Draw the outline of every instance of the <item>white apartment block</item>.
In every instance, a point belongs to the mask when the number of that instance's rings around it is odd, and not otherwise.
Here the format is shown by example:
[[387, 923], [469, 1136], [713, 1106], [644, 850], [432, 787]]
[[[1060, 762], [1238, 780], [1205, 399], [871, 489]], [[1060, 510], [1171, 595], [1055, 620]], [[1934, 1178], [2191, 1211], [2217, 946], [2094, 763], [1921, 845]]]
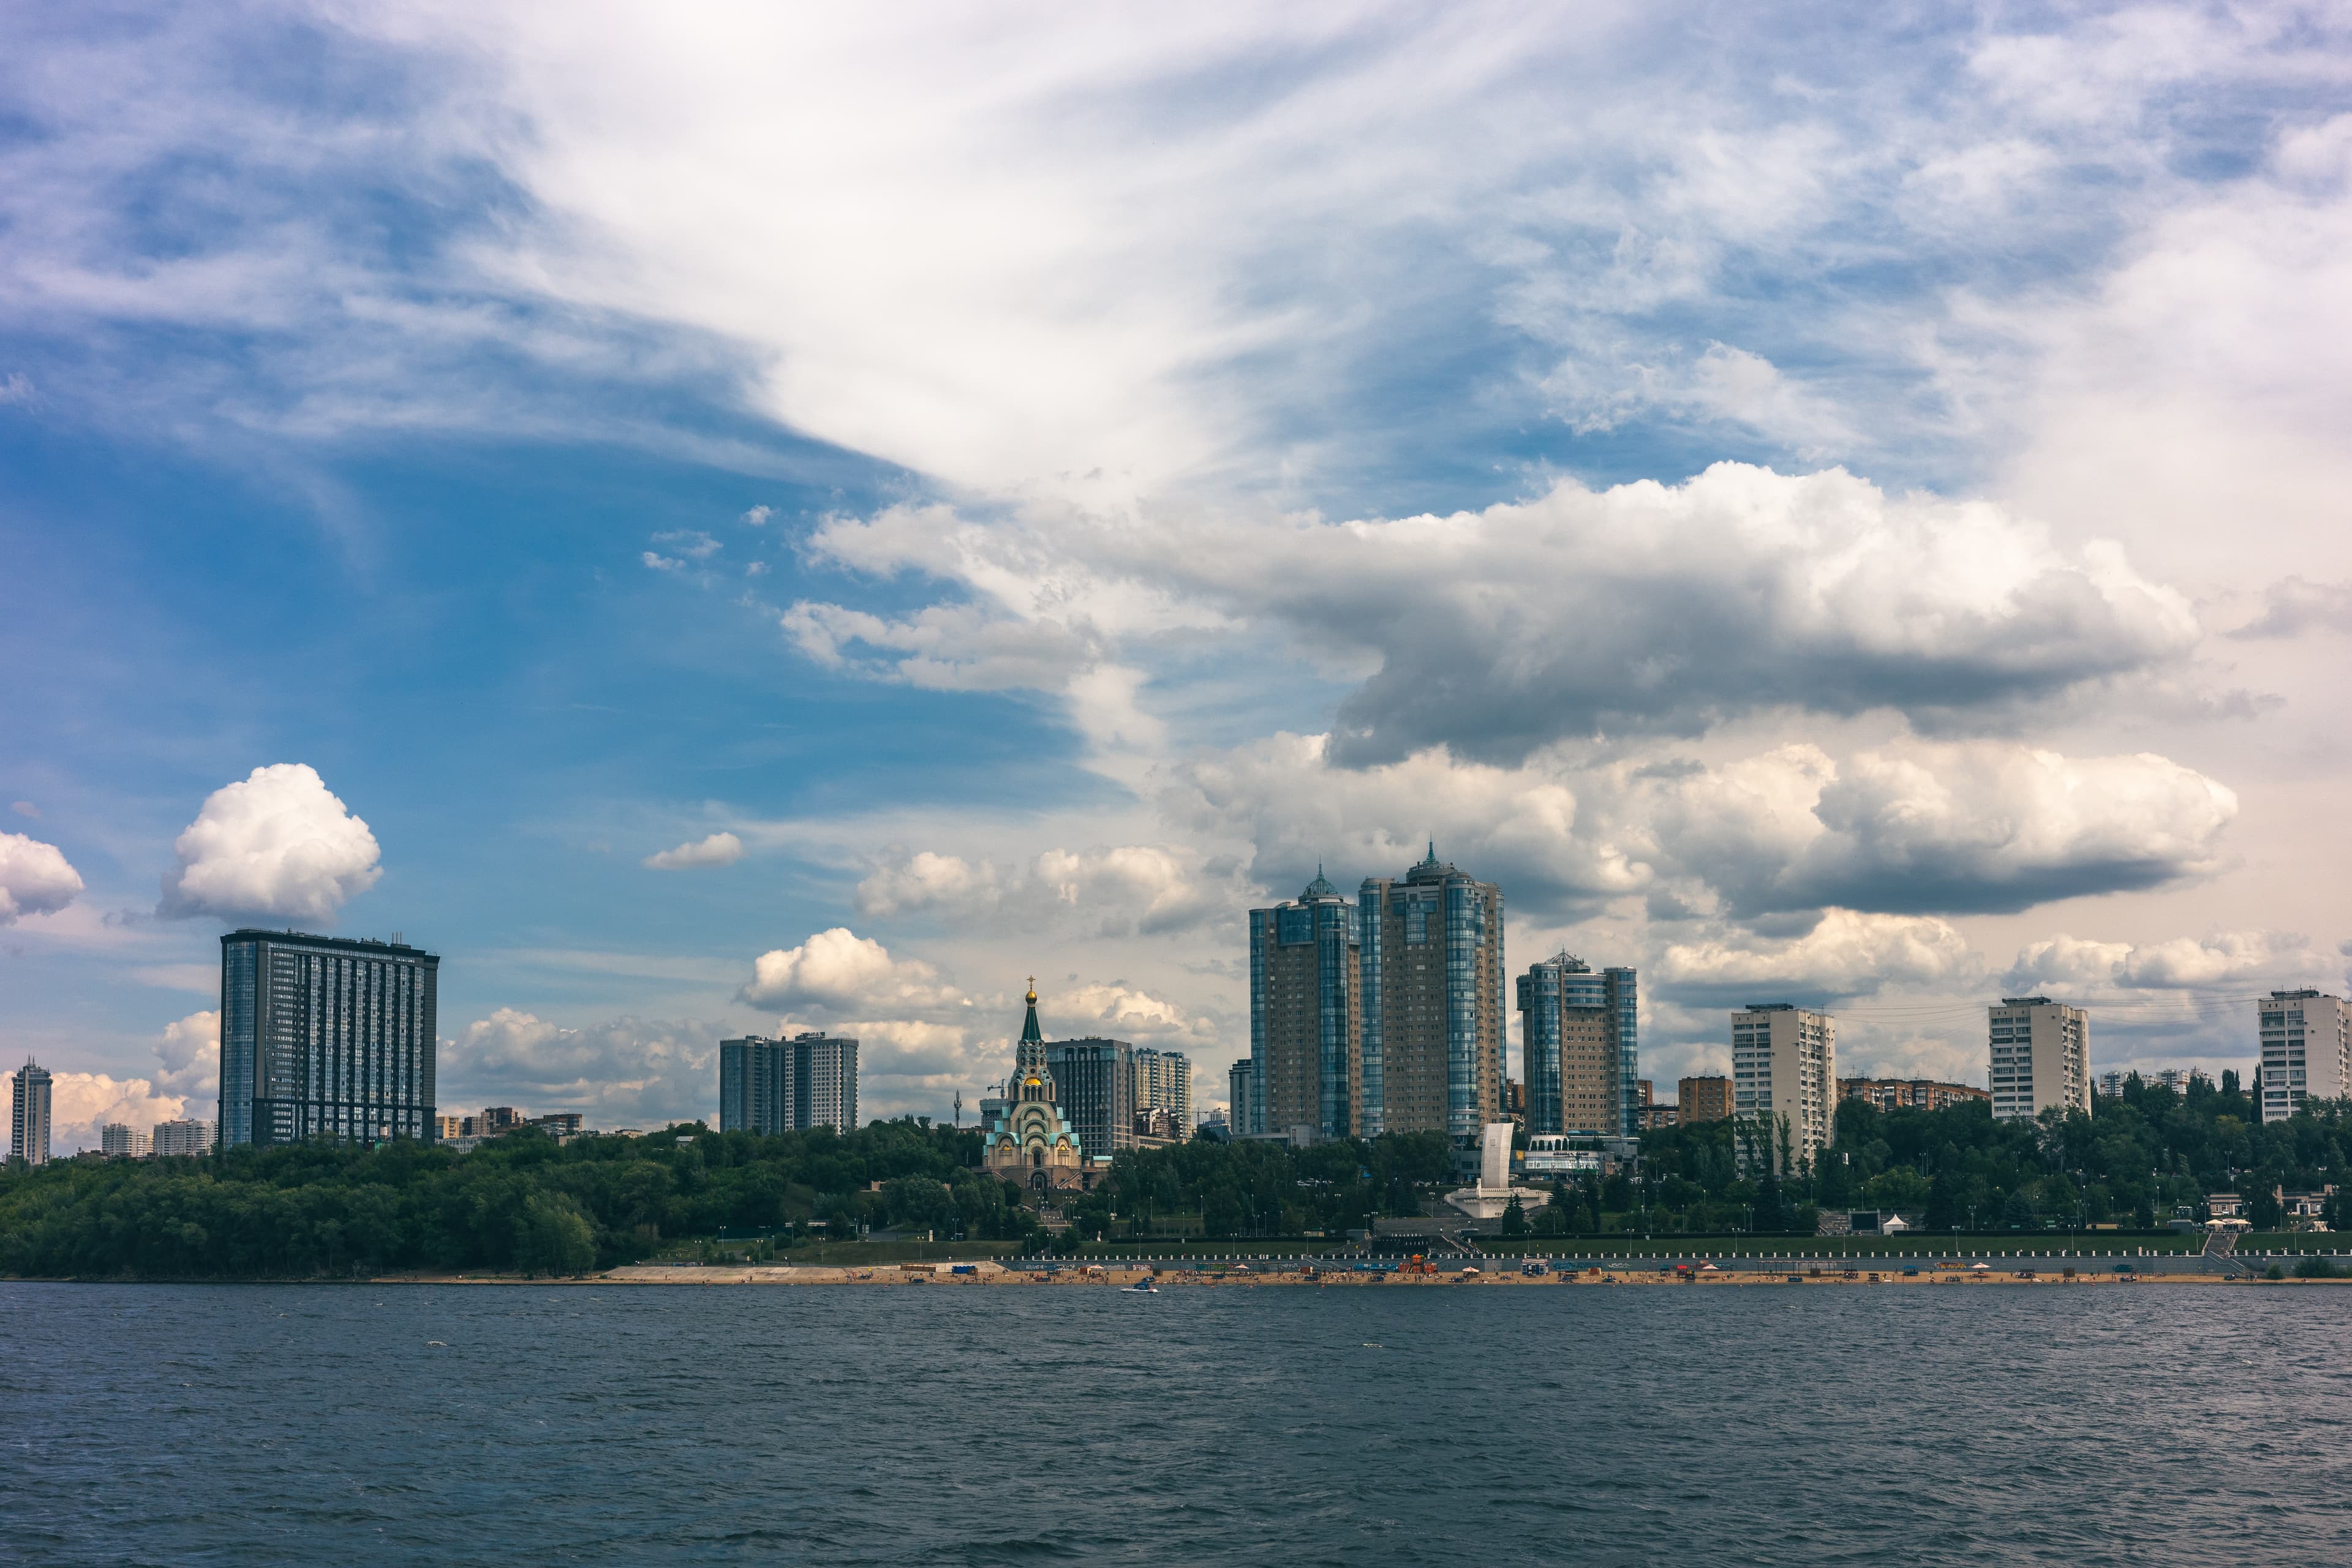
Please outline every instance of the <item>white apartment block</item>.
[[152, 1152], [152, 1140], [150, 1132], [121, 1123], [110, 1123], [100, 1128], [101, 1153], [110, 1158], [146, 1158]]
[[2306, 1099], [2333, 1100], [2344, 1097], [2352, 1079], [2352, 1011], [2342, 999], [2313, 990], [2276, 991], [2258, 1002], [2261, 1066], [2259, 1074], [2261, 1117], [2264, 1123], [2289, 1119]]
[[2053, 1002], [2046, 996], [2009, 997], [1989, 1008], [1991, 1109], [1995, 1119], [2032, 1119], [2048, 1108], [2092, 1113], [2092, 1082], [2087, 1065], [2087, 1015], [2084, 1010]]
[[215, 1139], [215, 1125], [213, 1121], [198, 1119], [182, 1119], [161, 1122], [154, 1128], [151, 1152], [159, 1157], [208, 1154], [213, 1151]]
[[1802, 1159], [1827, 1146], [1833, 1136], [1832, 1120], [1837, 1101], [1834, 1017], [1784, 1004], [1754, 1005], [1731, 1016], [1733, 1044], [1733, 1115], [1762, 1123], [1777, 1157], [1779, 1125], [1786, 1121], [1794, 1152]]

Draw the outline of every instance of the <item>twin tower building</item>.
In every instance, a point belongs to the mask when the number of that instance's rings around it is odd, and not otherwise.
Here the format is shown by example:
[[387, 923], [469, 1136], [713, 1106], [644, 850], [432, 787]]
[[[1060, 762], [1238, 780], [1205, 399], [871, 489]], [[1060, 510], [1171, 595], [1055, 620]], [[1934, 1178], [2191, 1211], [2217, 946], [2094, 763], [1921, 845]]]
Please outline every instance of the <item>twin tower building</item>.
[[[1319, 873], [1296, 900], [1249, 911], [1251, 1056], [1234, 1064], [1229, 1088], [1234, 1131], [1307, 1141], [1434, 1131], [1468, 1142], [1508, 1113], [1503, 892], [1438, 859], [1434, 847], [1401, 879], [1367, 878], [1351, 902]], [[1639, 1131], [1636, 973], [1631, 968], [1595, 971], [1563, 952], [1518, 977], [1528, 1131], [1622, 1137]]]

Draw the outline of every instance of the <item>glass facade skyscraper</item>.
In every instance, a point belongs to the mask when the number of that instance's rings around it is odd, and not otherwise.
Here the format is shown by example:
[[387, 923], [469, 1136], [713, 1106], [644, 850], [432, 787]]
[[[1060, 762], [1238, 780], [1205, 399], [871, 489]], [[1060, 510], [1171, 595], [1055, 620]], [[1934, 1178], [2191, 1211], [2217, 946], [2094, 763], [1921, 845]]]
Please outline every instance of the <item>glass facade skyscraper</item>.
[[222, 936], [220, 1139], [223, 1145], [290, 1143], [322, 1135], [367, 1144], [402, 1137], [427, 1141], [435, 1135], [437, 955], [404, 944], [247, 929]]
[[1504, 914], [1501, 890], [1437, 859], [1433, 844], [1429, 855], [1401, 880], [1366, 879], [1356, 901], [1361, 936], [1360, 956], [1366, 1132], [1438, 1131], [1465, 1144], [1476, 1142], [1485, 1125], [1501, 1119], [1507, 1043], [1504, 1014]]
[[1517, 982], [1529, 1131], [1625, 1136], [1639, 1131], [1640, 1095], [1638, 1080], [1625, 1078], [1637, 1068], [1638, 1058], [1631, 1035], [1637, 1004], [1634, 970], [1616, 967], [1597, 973], [1580, 960], [1565, 952], [1531, 967]]
[[1235, 1133], [1281, 1132], [1303, 1124], [1323, 1139], [1373, 1135], [1378, 1128], [1367, 1124], [1368, 1100], [1358, 994], [1360, 973], [1356, 908], [1318, 873], [1297, 900], [1249, 911], [1254, 1117], [1244, 1124], [1237, 1102]]

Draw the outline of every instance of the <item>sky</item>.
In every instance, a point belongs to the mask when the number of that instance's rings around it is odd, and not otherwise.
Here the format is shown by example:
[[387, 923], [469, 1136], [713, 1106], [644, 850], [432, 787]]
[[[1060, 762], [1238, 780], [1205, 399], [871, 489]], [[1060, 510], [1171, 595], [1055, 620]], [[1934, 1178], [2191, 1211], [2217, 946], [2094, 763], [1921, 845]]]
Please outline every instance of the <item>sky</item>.
[[2041, 992], [2090, 1007], [2092, 1067], [2251, 1066], [2258, 994], [2352, 984], [2352, 752], [2342, 718], [2352, 595], [2352, 23], [2334, 5], [1558, 5], [653, 7], [394, 4], [15, 7], [0, 22], [0, 1056], [55, 1071], [58, 1147], [94, 1146], [101, 1123], [215, 1114], [218, 935], [245, 923], [405, 939], [440, 953], [441, 1109], [576, 1110], [605, 1128], [714, 1116], [719, 1037], [810, 1027], [858, 1036], [866, 1113], [961, 1115], [1007, 1066], [1029, 975], [1050, 1035], [1107, 1034], [1190, 1054], [1204, 1110], [1248, 1046], [1244, 912], [1329, 877], [1398, 876], [1426, 847], [1504, 889], [1510, 973], [1559, 951], [1641, 970], [1644, 1076], [1727, 1070], [1729, 1008], [1788, 999], [1837, 1013], [1841, 1068], [1984, 1081], [1986, 1003]]

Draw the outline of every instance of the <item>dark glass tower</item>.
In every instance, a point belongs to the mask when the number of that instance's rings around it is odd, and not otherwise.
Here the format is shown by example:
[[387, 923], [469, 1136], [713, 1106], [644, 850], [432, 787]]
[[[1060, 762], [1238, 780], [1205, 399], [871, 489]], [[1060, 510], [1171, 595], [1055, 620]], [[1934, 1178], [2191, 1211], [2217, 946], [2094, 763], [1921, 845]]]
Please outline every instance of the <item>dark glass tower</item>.
[[435, 1136], [437, 955], [401, 943], [247, 929], [224, 934], [222, 940], [220, 1139], [222, 1145], [292, 1143], [322, 1135], [367, 1144], [399, 1138], [427, 1140]]
[[1377, 1135], [1378, 1128], [1366, 1121], [1369, 1108], [1359, 1004], [1360, 965], [1357, 910], [1319, 872], [1297, 900], [1250, 911], [1251, 1017], [1255, 1102], [1252, 1124], [1234, 1126], [1235, 1133], [1280, 1132], [1303, 1124], [1323, 1139]]

